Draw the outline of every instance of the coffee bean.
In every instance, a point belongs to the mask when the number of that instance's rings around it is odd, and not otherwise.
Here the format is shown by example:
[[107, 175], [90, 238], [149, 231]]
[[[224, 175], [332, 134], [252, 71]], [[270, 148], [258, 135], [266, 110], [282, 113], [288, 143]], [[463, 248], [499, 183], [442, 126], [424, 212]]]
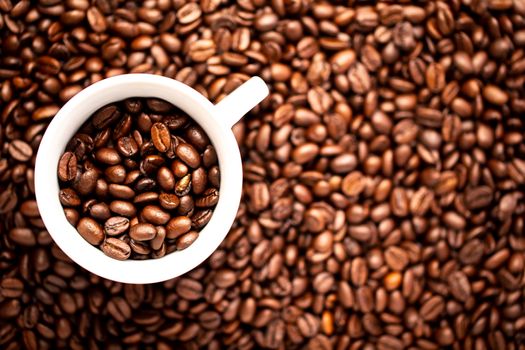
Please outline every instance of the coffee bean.
[[95, 155], [95, 159], [100, 162], [109, 165], [116, 165], [120, 163], [121, 159], [120, 155], [118, 153], [115, 149], [111, 148], [101, 148], [96, 151]]
[[439, 296], [434, 296], [429, 299], [421, 306], [420, 313], [421, 317], [425, 320], [430, 321], [436, 319], [444, 310], [445, 306], [443, 298]]
[[344, 194], [348, 196], [356, 196], [360, 194], [365, 188], [366, 184], [366, 179], [360, 171], [355, 171], [345, 176], [341, 184], [341, 188]]
[[214, 188], [208, 188], [202, 195], [202, 196], [195, 200], [195, 203], [196, 207], [213, 207], [218, 203], [219, 197], [219, 191]]
[[62, 205], [68, 207], [75, 207], [80, 205], [81, 203], [80, 197], [78, 195], [74, 190], [70, 188], [68, 188], [60, 190], [59, 194], [59, 198]]
[[183, 234], [179, 237], [178, 237], [176, 245], [177, 249], [177, 250], [181, 250], [185, 249], [191, 245], [199, 236], [199, 233], [196, 231], [190, 231], [188, 232]]
[[94, 220], [87, 217], [83, 217], [78, 223], [76, 228], [80, 235], [88, 242], [93, 245], [98, 245], [103, 241], [104, 237], [104, 232], [101, 226]]
[[74, 183], [74, 187], [80, 195], [84, 196], [92, 193], [95, 189], [99, 175], [95, 169], [89, 169], [81, 175], [77, 182]]
[[0, 282], [0, 295], [6, 298], [19, 298], [22, 294], [24, 290], [24, 285], [22, 281], [16, 278], [5, 277]]
[[155, 225], [163, 225], [167, 223], [170, 218], [170, 214], [162, 210], [160, 207], [152, 205], [148, 205], [142, 210], [141, 214], [144, 219], [150, 223], [154, 224]]
[[133, 199], [135, 196], [135, 191], [128, 186], [117, 184], [109, 184], [108, 189], [108, 194], [112, 195], [115, 198], [127, 200]]
[[163, 190], [168, 192], [173, 190], [175, 186], [175, 178], [173, 173], [166, 167], [162, 167], [158, 170], [157, 175], [157, 182]]
[[105, 254], [110, 257], [119, 260], [124, 260], [128, 259], [131, 253], [131, 249], [129, 245], [125, 242], [119, 239], [114, 238], [110, 237], [105, 240], [101, 245], [101, 248], [104, 253]]
[[9, 154], [12, 158], [21, 162], [25, 162], [27, 161], [32, 157], [33, 153], [31, 146], [24, 141], [22, 140], [14, 140], [9, 144], [8, 149]]
[[204, 289], [202, 285], [198, 281], [188, 278], [181, 278], [176, 285], [175, 288], [176, 293], [182, 298], [188, 300], [196, 300], [200, 299], [203, 295], [203, 291]]
[[128, 218], [115, 216], [117, 217], [112, 217], [106, 220], [105, 224], [104, 225], [104, 231], [107, 235], [112, 236], [117, 236], [127, 231], [128, 230], [130, 226], [130, 222]]
[[171, 136], [167, 126], [163, 123], [154, 123], [151, 128], [151, 139], [156, 149], [160, 152], [166, 152], [170, 148], [171, 142]]
[[119, 215], [126, 217], [132, 217], [136, 214], [136, 210], [135, 206], [131, 203], [126, 201], [119, 200], [115, 200], [110, 203], [109, 207], [112, 212]]
[[140, 224], [132, 225], [130, 228], [129, 235], [133, 240], [138, 241], [147, 241], [152, 239], [156, 236], [157, 232], [155, 228], [156, 227], [151, 224], [147, 223], [138, 223]]
[[112, 125], [118, 121], [121, 115], [119, 108], [115, 105], [109, 105], [104, 107], [103, 107], [96, 112], [93, 116], [93, 126], [101, 130], [106, 128], [111, 125]]
[[177, 146], [176, 151], [177, 156], [181, 159], [184, 163], [193, 168], [195, 168], [199, 167], [201, 160], [201, 159], [198, 153], [195, 148], [191, 145], [186, 143], [182, 143]]
[[74, 180], [76, 176], [77, 172], [77, 159], [74, 153], [70, 152], [65, 152], [61, 157], [59, 161], [58, 170], [58, 176], [60, 180], [66, 182]]
[[178, 196], [177, 196], [173, 194], [163, 193], [158, 196], [160, 206], [165, 209], [170, 210], [176, 209], [179, 205], [180, 204], [180, 200]]
[[405, 268], [409, 261], [407, 254], [403, 249], [395, 246], [393, 246], [386, 249], [385, 254], [385, 260], [388, 266], [392, 269], [396, 271], [401, 271]]
[[493, 191], [489, 187], [485, 186], [482, 186], [466, 190], [465, 197], [465, 204], [467, 208], [472, 210], [476, 209], [480, 209], [488, 206], [492, 202], [493, 198]]
[[208, 209], [200, 211], [199, 211], [194, 214], [191, 219], [192, 221], [192, 226], [196, 228], [202, 228], [208, 223], [211, 218], [212, 214], [212, 210]]
[[448, 282], [450, 287], [450, 291], [453, 296], [457, 299], [463, 302], [467, 301], [471, 294], [471, 289], [469, 281], [467, 277], [464, 273], [460, 271], [456, 271], [448, 276]]
[[[525, 242], [519, 233], [523, 231], [521, 186], [525, 181], [522, 114], [525, 110], [522, 90], [525, 61], [520, 52], [525, 42], [522, 18], [525, 8], [520, 1], [500, 0], [460, 2], [341, 3], [272, 1], [269, 7], [258, 1], [243, 1], [233, 5], [215, 0], [187, 3], [160, 1], [130, 6], [116, 1], [42, 0], [38, 4], [0, 0], [0, 27], [8, 29], [2, 39], [0, 141], [0, 211], [4, 233], [0, 261], [3, 278], [21, 281], [23, 288], [5, 294], [0, 280], [0, 347], [7, 349], [118, 347], [169, 349], [172, 343], [182, 348], [427, 349], [518, 349], [523, 341], [522, 282]], [[81, 271], [52, 243], [34, 204], [34, 156], [47, 125], [63, 104], [85, 87], [105, 77], [131, 72], [164, 75], [191, 86], [216, 103], [251, 76], [259, 75], [269, 84], [270, 96], [232, 128], [242, 153], [244, 174], [243, 199], [234, 225], [219, 249], [205, 262], [184, 276], [154, 285], [129, 285], [110, 282]], [[74, 227], [86, 216], [105, 226], [107, 209], [116, 199], [133, 204], [128, 225], [142, 223], [145, 206], [157, 206], [172, 217], [203, 215], [205, 194], [220, 187], [218, 157], [205, 132], [185, 113], [163, 100], [134, 97], [99, 108], [66, 146], [77, 162], [58, 179], [60, 190], [73, 189], [81, 204], [63, 210]], [[128, 229], [114, 236], [129, 246], [131, 259], [157, 258], [177, 251], [177, 238], [162, 238], [164, 225], [155, 226], [156, 234], [149, 242], [130, 239]], [[170, 147], [161, 153], [152, 140], [152, 126], [158, 122], [168, 127]], [[177, 145], [188, 143], [199, 153], [200, 165], [195, 169], [178, 158]], [[98, 161], [94, 154], [101, 148], [112, 148], [121, 159], [115, 166]], [[323, 294], [314, 289], [314, 279], [321, 274], [333, 276], [333, 287]], [[344, 181], [361, 173], [357, 194]], [[441, 311], [432, 317], [434, 297]], [[197, 283], [184, 290], [182, 280]]]

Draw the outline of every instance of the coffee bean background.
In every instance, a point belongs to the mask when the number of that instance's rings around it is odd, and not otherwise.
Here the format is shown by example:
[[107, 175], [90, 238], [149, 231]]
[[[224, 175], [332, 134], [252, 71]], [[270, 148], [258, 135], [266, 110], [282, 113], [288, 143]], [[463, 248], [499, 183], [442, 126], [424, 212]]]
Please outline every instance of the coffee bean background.
[[[219, 198], [220, 171], [216, 152], [205, 132], [191, 117], [167, 101], [154, 98], [133, 98], [117, 101], [102, 107], [90, 116], [69, 141], [58, 162], [59, 198], [69, 222], [87, 242], [98, 247], [108, 256], [117, 260], [160, 258], [175, 251], [187, 248], [199, 237], [199, 231], [209, 222]], [[182, 201], [187, 203], [183, 206], [179, 206]]]
[[[525, 110], [525, 4], [522, 0], [403, 1], [398, 4], [362, 1], [255, 0], [186, 2], [178, 0], [114, 1], [110, 0], [22, 1], [0, 0], [0, 229], [0, 348], [5, 349], [199, 349], [474, 349], [525, 349], [524, 209], [525, 157], [523, 114]], [[158, 73], [185, 82], [215, 102], [253, 75], [260, 75], [271, 87], [271, 95], [234, 128], [244, 159], [244, 195], [235, 224], [219, 250], [197, 269], [179, 278], [155, 285], [126, 285], [104, 280], [77, 267], [54, 245], [39, 216], [34, 197], [34, 159], [43, 131], [60, 106], [83, 88], [102, 78], [128, 72]]]

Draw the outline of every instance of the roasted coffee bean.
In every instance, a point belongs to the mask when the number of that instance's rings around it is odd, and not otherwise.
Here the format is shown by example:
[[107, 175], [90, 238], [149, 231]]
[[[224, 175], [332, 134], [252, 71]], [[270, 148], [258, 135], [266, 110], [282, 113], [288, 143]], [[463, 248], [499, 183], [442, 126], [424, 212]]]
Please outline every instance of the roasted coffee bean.
[[[0, 236], [0, 349], [109, 348], [370, 349], [521, 349], [524, 340], [523, 297], [524, 252], [522, 186], [525, 182], [522, 114], [525, 110], [523, 87], [525, 33], [521, 0], [395, 2], [265, 1], [158, 1], [136, 2], [70, 0], [0, 1], [1, 54], [0, 63]], [[77, 267], [53, 244], [34, 204], [34, 161], [44, 130], [63, 104], [83, 88], [104, 78], [127, 73], [149, 73], [176, 79], [194, 88], [215, 104], [252, 76], [261, 76], [269, 86], [271, 95], [232, 128], [243, 159], [243, 195], [234, 225], [220, 247], [208, 259], [182, 277], [151, 285], [129, 285], [106, 281]], [[112, 237], [129, 246], [129, 259], [152, 259], [176, 252], [193, 235], [192, 218], [203, 214], [205, 193], [221, 187], [217, 155], [204, 130], [185, 113], [163, 100], [134, 97], [99, 108], [64, 148], [76, 159], [56, 168], [66, 218], [76, 227], [83, 217], [95, 219], [106, 236], [98, 248]], [[155, 226], [155, 237], [148, 241], [135, 241], [117, 225], [113, 237], [106, 232], [106, 220], [93, 218], [108, 211], [133, 225], [146, 222], [141, 213], [146, 206], [156, 206], [171, 216], [166, 224]], [[169, 147], [162, 153], [152, 139], [152, 126], [160, 122], [169, 130]], [[176, 151], [180, 144], [190, 144], [198, 154], [200, 165], [195, 168], [181, 160]], [[169, 239], [167, 224], [178, 216], [187, 216], [188, 230]], [[114, 166], [97, 160], [94, 154], [102, 148], [112, 148], [121, 159]], [[126, 201], [129, 217], [111, 212], [112, 201]], [[80, 205], [69, 207], [63, 193], [67, 188], [76, 192]]]
[[93, 219], [85, 217], [78, 222], [77, 226], [77, 230], [82, 237], [92, 245], [98, 245], [103, 241], [104, 237], [104, 232], [100, 224]]
[[132, 217], [136, 214], [136, 210], [135, 206], [131, 203], [126, 201], [119, 200], [115, 200], [110, 203], [109, 207], [112, 212], [119, 215], [126, 217]]
[[151, 128], [151, 139], [154, 145], [159, 152], [166, 152], [170, 148], [171, 142], [171, 136], [168, 127], [163, 123], [154, 123]]
[[6, 298], [19, 298], [23, 293], [24, 289], [24, 285], [22, 281], [16, 278], [5, 277], [0, 282], [0, 295]]
[[94, 192], [97, 182], [99, 175], [95, 169], [89, 169], [81, 175], [77, 182], [73, 185], [79, 194], [85, 196], [89, 194]]
[[166, 226], [167, 234], [167, 238], [171, 239], [176, 238], [190, 230], [192, 225], [192, 221], [189, 217], [185, 216], [180, 216], [171, 219]]
[[107, 148], [101, 148], [96, 151], [95, 155], [95, 159], [100, 162], [109, 165], [116, 165], [120, 163], [121, 159], [120, 155], [118, 153], [115, 149], [105, 147]]
[[186, 233], [177, 238], [176, 246], [177, 250], [181, 250], [185, 249], [191, 245], [199, 236], [199, 233], [196, 231], [190, 231]]
[[101, 245], [101, 250], [108, 256], [115, 259], [120, 260], [124, 260], [128, 259], [131, 253], [131, 249], [129, 245], [125, 242], [119, 239], [114, 238], [110, 237], [105, 240]]
[[140, 224], [132, 225], [130, 229], [129, 235], [133, 240], [138, 241], [147, 241], [153, 239], [156, 235], [156, 231], [155, 227], [151, 224], [147, 223], [138, 223]]
[[174, 194], [164, 193], [163, 193], [158, 196], [158, 200], [161, 207], [165, 209], [170, 210], [176, 209], [179, 205], [180, 201], [179, 197]]
[[73, 207], [80, 206], [81, 202], [81, 200], [77, 193], [72, 189], [71, 188], [68, 188], [60, 190], [59, 194], [59, 198], [62, 205], [68, 207]]
[[59, 161], [58, 170], [58, 176], [60, 180], [66, 182], [74, 180], [77, 174], [77, 159], [74, 153], [70, 152], [65, 152], [61, 157]]
[[119, 109], [116, 105], [109, 105], [104, 107], [103, 107], [96, 112], [93, 116], [93, 126], [98, 129], [104, 129], [111, 125], [115, 123], [119, 120], [121, 113]]
[[203, 193], [201, 197], [195, 200], [195, 203], [196, 207], [211, 207], [215, 206], [218, 202], [219, 198], [219, 191], [214, 188], [210, 188]]
[[192, 217], [192, 226], [199, 229], [204, 227], [209, 221], [210, 220], [213, 213], [211, 209], [207, 209], [205, 210], [199, 211], [195, 213]]
[[196, 168], [200, 166], [201, 160], [200, 156], [197, 151], [192, 145], [185, 143], [181, 143], [177, 146], [176, 151], [176, 155], [186, 164], [192, 168]]
[[21, 162], [25, 162], [31, 159], [32, 155], [33, 155], [33, 151], [30, 145], [24, 141], [22, 140], [13, 140], [10, 144], [9, 142], [8, 150], [9, 154], [13, 159]]
[[107, 235], [112, 236], [117, 236], [125, 232], [129, 229], [130, 225], [130, 221], [128, 218], [124, 217], [112, 217], [108, 219], [107, 219], [104, 225], [104, 231]]
[[146, 221], [155, 225], [163, 225], [167, 223], [170, 218], [170, 214], [162, 210], [160, 207], [152, 205], [148, 205], [142, 210], [141, 215]]

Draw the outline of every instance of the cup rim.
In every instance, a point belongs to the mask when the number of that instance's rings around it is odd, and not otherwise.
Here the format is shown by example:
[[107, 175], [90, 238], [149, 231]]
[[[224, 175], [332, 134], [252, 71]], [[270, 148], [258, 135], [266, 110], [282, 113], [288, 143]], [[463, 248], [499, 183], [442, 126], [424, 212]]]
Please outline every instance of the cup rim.
[[[221, 113], [212, 105], [210, 101], [191, 87], [170, 78], [149, 74], [126, 74], [107, 78], [95, 83], [81, 91], [67, 102], [59, 111], [49, 125], [43, 137], [36, 157], [35, 174], [35, 194], [40, 214], [49, 233], [60, 248], [74, 261], [84, 268], [104, 278], [125, 283], [152, 283], [164, 281], [178, 276], [196, 267], [212, 254], [224, 239], [235, 219], [241, 196], [242, 186], [242, 166], [239, 149], [233, 133], [227, 123], [221, 121]], [[130, 97], [155, 97], [164, 99], [183, 110], [203, 128], [216, 150], [221, 173], [219, 201], [208, 224], [200, 231], [199, 238], [183, 251], [176, 251], [158, 259], [120, 261], [106, 256], [101, 250], [87, 242], [67, 220], [58, 196], [59, 186], [57, 171], [58, 161], [67, 143], [82, 124], [97, 110], [106, 104], [124, 99]]]

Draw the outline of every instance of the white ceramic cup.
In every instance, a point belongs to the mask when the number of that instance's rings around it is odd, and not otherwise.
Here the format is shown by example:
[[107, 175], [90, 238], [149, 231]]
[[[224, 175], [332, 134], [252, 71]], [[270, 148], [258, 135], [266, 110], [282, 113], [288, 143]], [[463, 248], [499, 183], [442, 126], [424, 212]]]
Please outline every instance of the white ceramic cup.
[[[196, 267], [214, 252], [227, 234], [235, 218], [240, 201], [242, 186], [242, 164], [239, 150], [231, 127], [245, 114], [265, 98], [268, 94], [268, 87], [260, 77], [253, 77], [215, 105], [191, 87], [169, 78], [147, 74], [126, 74], [105, 79], [88, 87], [77, 94], [60, 109], [46, 130], [38, 151], [35, 169], [35, 188], [37, 204], [45, 226], [56, 243], [70, 258], [84, 268], [104, 278], [125, 283], [152, 283], [164, 281], [181, 275]], [[130, 97], [154, 97], [166, 100], [184, 111], [196, 121], [205, 131], [216, 149], [221, 175], [219, 201], [208, 224], [202, 229], [198, 238], [192, 245], [181, 251], [177, 251], [158, 259], [119, 261], [106, 256], [100, 249], [89, 244], [66, 219], [59, 197], [59, 186], [57, 174], [57, 168], [60, 157], [69, 141], [83, 123], [97, 110], [103, 106]]]

